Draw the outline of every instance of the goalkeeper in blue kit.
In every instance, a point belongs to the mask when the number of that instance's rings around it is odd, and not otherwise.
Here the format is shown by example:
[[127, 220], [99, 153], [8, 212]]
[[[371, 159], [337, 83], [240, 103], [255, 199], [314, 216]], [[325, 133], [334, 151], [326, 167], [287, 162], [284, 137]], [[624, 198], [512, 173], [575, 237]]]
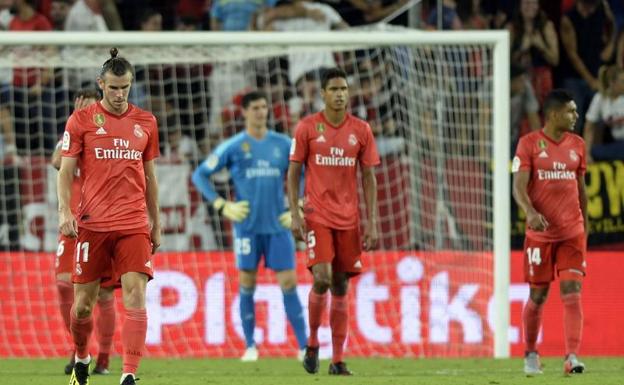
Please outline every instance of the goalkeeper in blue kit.
[[[266, 267], [275, 271], [282, 292], [286, 315], [295, 333], [299, 348], [298, 357], [301, 361], [307, 339], [303, 310], [296, 289], [295, 256], [295, 243], [290, 231], [291, 221], [290, 213], [285, 206], [284, 193], [284, 182], [289, 163], [290, 138], [267, 129], [268, 105], [266, 96], [256, 90], [244, 95], [242, 102], [245, 130], [223, 142], [196, 169], [192, 178], [194, 185], [221, 215], [234, 222], [234, 251], [239, 272], [240, 314], [247, 349], [240, 360], [247, 362], [258, 360], [258, 351], [254, 342], [255, 316], [254, 295], [258, 265], [262, 256]], [[234, 184], [235, 199], [231, 201], [219, 196], [214, 189], [209, 177], [226, 167]]]

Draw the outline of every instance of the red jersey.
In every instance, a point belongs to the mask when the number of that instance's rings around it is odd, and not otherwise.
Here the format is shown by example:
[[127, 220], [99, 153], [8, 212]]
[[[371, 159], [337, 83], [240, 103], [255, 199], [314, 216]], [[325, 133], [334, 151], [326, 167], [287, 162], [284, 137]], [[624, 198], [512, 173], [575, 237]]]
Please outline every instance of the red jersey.
[[143, 163], [159, 156], [158, 130], [155, 116], [131, 104], [123, 115], [115, 115], [107, 111], [98, 102], [73, 113], [67, 123], [62, 146], [63, 156], [79, 158], [83, 180], [80, 203], [77, 219], [80, 227], [93, 231], [109, 231], [133, 229], [146, 227], [148, 223], [145, 198], [146, 184]]
[[364, 166], [374, 166], [380, 163], [375, 141], [370, 126], [366, 122], [348, 114], [340, 125], [335, 127], [324, 118], [323, 111], [303, 118], [297, 125], [290, 153], [290, 160], [303, 163], [305, 167], [305, 211], [306, 219], [336, 229], [349, 229], [359, 226], [359, 206], [357, 186], [357, 164]]
[[549, 224], [546, 230], [541, 232], [532, 230], [527, 227], [526, 235], [535, 240], [549, 242], [565, 240], [576, 236], [584, 231], [584, 220], [580, 205], [578, 185], [578, 179], [584, 177], [586, 166], [585, 144], [582, 138], [572, 133], [565, 133], [558, 143], [547, 136], [540, 130], [526, 135], [520, 139], [515, 156], [512, 163], [512, 172], [525, 171], [530, 172], [530, 178], [527, 190], [530, 200], [536, 210], [545, 217]]

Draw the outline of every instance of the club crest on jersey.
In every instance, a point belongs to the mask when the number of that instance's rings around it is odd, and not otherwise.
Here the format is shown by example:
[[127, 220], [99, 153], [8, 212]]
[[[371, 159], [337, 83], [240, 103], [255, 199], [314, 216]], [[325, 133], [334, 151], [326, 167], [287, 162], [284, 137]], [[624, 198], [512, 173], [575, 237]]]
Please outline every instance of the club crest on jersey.
[[93, 116], [93, 120], [96, 125], [101, 127], [102, 126], [103, 126], [105, 122], [105, 118], [104, 114], [100, 113], [98, 113]]
[[576, 152], [572, 149], [569, 154], [571, 160], [573, 161], [577, 161], [579, 158]]
[[140, 125], [139, 124], [135, 124], [134, 127], [134, 135], [138, 138], [142, 138], [144, 134], [142, 129]]
[[547, 144], [545, 140], [543, 139], [541, 139], [538, 143], [539, 148], [541, 149], [545, 149], [547, 148]]
[[241, 145], [241, 150], [245, 153], [244, 157], [247, 159], [251, 158], [252, 156], [250, 152], [250, 144], [247, 142], [243, 142]]
[[317, 122], [316, 127], [317, 132], [322, 133], [325, 131], [325, 127], [323, 123], [318, 123]]
[[357, 144], [357, 140], [354, 134], [350, 134], [348, 138], [348, 142], [351, 146], [355, 146]]

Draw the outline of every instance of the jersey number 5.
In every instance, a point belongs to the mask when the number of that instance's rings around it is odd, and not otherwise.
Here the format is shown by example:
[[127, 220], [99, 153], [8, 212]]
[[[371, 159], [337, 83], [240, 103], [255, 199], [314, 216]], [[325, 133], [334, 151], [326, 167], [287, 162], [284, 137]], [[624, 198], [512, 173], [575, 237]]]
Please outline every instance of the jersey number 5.
[[541, 253], [539, 248], [527, 248], [527, 250], [526, 251], [529, 265], [533, 264], [534, 265], [540, 265], [541, 263]]

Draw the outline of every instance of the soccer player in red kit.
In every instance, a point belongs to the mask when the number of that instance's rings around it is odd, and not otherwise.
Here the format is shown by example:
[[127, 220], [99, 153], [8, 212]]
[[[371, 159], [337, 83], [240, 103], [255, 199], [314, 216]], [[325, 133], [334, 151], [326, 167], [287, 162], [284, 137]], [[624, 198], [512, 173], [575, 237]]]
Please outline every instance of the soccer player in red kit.
[[[306, 240], [308, 251], [308, 267], [313, 275], [313, 286], [309, 296], [309, 319], [310, 333], [306, 349], [303, 365], [308, 373], [317, 373], [319, 366], [319, 348], [318, 331], [327, 301], [327, 290], [331, 290], [330, 320], [333, 354], [328, 374], [337, 375], [352, 375], [343, 360], [343, 349], [348, 327], [348, 306], [347, 299], [348, 279], [362, 272], [361, 246], [368, 250], [375, 247], [378, 239], [377, 224], [377, 188], [374, 169], [380, 162], [370, 125], [347, 112], [349, 96], [345, 72], [337, 67], [324, 72], [321, 84], [321, 93], [325, 106], [324, 110], [303, 119], [298, 123], [290, 152], [290, 163], [287, 180], [288, 194], [292, 217], [292, 228], [295, 238]], [[359, 202], [357, 188], [357, 173], [358, 163], [361, 169], [368, 218], [362, 241], [359, 231]], [[302, 166], [305, 166], [304, 219], [298, 211], [299, 186]]]
[[[159, 155], [158, 132], [155, 116], [127, 102], [134, 71], [127, 59], [117, 57], [117, 49], [113, 48], [109, 59], [104, 63], [98, 77], [98, 84], [103, 93], [102, 101], [73, 113], [67, 123], [62, 142], [62, 160], [58, 180], [59, 210], [59, 227], [64, 235], [77, 238], [73, 276], [75, 297], [71, 315], [71, 330], [76, 352], [76, 361], [70, 381], [71, 385], [88, 385], [90, 357], [88, 342], [93, 326], [92, 311], [100, 286], [120, 282], [125, 310], [125, 317], [121, 335], [123, 351], [122, 385], [135, 385], [135, 374], [144, 350], [147, 325], [145, 305], [146, 285], [153, 275], [151, 256], [160, 245], [160, 229], [158, 201], [158, 189], [155, 172], [154, 159]], [[79, 209], [76, 217], [70, 212], [71, 186], [78, 161], [83, 179]]]
[[514, 174], [513, 191], [517, 203], [526, 212], [526, 234], [524, 246], [525, 278], [530, 285], [530, 295], [523, 312], [524, 335], [526, 346], [524, 372], [530, 376], [542, 373], [536, 344], [541, 322], [543, 306], [546, 300], [551, 282], [558, 276], [564, 311], [565, 356], [564, 374], [583, 373], [584, 365], [577, 358], [581, 338], [583, 318], [580, 293], [586, 265], [585, 261], [587, 232], [587, 200], [584, 178], [586, 167], [585, 145], [583, 139], [572, 132], [578, 117], [577, 108], [571, 94], [564, 90], [553, 90], [545, 99], [543, 108], [546, 121], [543, 129], [529, 134], [521, 138], [512, 164], [512, 170]]
[[[71, 280], [75, 250], [75, 239], [59, 233], [55, 265], [57, 288], [59, 296], [59, 306], [67, 331], [71, 333], [70, 326], [71, 321], [70, 312], [74, 297], [74, 289]], [[109, 358], [115, 326], [115, 311], [113, 291], [114, 286], [111, 282], [110, 286], [100, 288], [97, 301], [99, 312], [97, 323], [97, 334], [99, 346], [98, 355], [93, 374], [108, 374]], [[77, 93], [74, 103], [74, 110], [79, 110], [97, 102], [100, 98], [97, 90], [82, 90]], [[71, 211], [75, 215], [78, 209], [82, 184], [79, 165], [78, 164], [72, 184], [72, 198], [70, 204]], [[61, 163], [61, 151], [62, 141], [59, 141], [51, 159], [52, 166], [59, 170]], [[65, 374], [71, 374], [75, 361], [75, 353], [73, 350], [70, 361], [65, 367]]]

